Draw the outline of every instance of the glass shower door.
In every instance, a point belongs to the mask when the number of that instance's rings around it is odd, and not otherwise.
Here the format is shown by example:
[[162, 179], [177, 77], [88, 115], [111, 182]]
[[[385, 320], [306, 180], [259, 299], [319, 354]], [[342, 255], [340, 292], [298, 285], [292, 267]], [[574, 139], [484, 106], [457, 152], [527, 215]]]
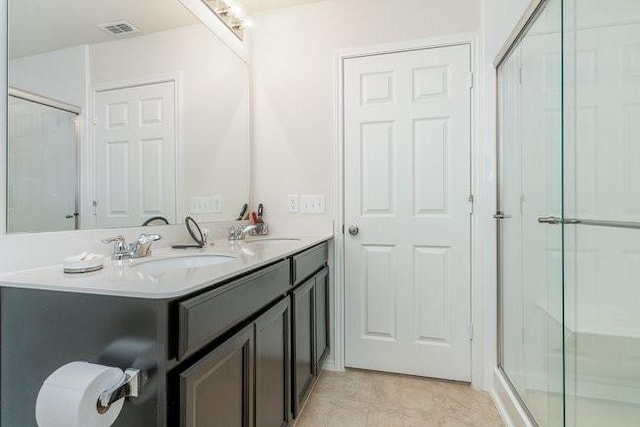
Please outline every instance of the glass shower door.
[[78, 161], [77, 157], [78, 145], [78, 115], [61, 109], [13, 96], [9, 96], [8, 108], [7, 229], [8, 233], [73, 230], [77, 228]]
[[499, 94], [499, 161], [500, 167], [498, 220], [500, 237], [500, 318], [501, 336], [500, 366], [531, 417], [541, 426], [559, 426], [563, 424], [563, 368], [562, 291], [563, 287], [562, 256], [562, 227], [547, 227], [539, 218], [562, 217], [562, 67], [561, 0], [550, 0], [542, 8], [498, 68]]
[[566, 266], [565, 298], [567, 425], [584, 427], [599, 426], [616, 427], [640, 425], [640, 2], [636, 0], [564, 0], [565, 32], [564, 60], [565, 104], [565, 214], [571, 225], [565, 225]]

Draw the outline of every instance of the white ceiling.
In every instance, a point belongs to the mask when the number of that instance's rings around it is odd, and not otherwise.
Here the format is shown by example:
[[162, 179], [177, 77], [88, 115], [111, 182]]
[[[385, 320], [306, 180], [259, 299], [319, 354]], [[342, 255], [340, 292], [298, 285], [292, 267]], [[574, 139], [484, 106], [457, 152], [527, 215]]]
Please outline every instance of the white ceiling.
[[117, 39], [102, 30], [96, 25], [124, 19], [138, 27], [142, 31], [131, 36], [156, 32], [193, 24], [199, 22], [176, 0], [9, 0], [9, 44], [10, 58], [16, 58], [73, 46], [103, 42]]
[[[9, 0], [9, 57], [12, 59], [84, 44], [91, 44], [117, 39], [101, 30], [97, 25], [125, 19], [137, 27], [142, 31], [131, 35], [129, 37], [161, 31], [193, 24], [198, 22], [184, 6], [177, 0]], [[325, 0], [235, 0], [243, 6], [248, 14], [264, 10], [288, 7], [317, 2]]]

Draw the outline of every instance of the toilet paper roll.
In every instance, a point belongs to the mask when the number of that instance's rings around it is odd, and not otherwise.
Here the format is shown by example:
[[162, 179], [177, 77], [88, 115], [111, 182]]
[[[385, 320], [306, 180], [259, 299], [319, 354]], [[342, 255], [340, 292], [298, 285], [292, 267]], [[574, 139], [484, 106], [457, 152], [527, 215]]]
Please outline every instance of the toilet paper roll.
[[39, 427], [107, 427], [113, 424], [121, 411], [124, 403], [124, 398], [114, 403], [104, 414], [100, 414], [97, 409], [97, 401], [102, 392], [117, 386], [124, 380], [125, 376], [121, 369], [83, 362], [72, 362], [57, 369], [46, 379], [39, 391], [36, 403], [36, 419]]

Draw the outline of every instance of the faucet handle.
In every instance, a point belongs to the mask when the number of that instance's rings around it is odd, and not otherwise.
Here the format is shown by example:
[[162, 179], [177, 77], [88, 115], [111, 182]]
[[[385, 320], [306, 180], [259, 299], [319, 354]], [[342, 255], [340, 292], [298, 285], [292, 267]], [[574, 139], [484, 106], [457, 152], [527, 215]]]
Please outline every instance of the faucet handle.
[[155, 241], [162, 239], [162, 236], [158, 234], [150, 234], [142, 233], [144, 234], [140, 234], [137, 240], [137, 243], [142, 244]]
[[229, 228], [229, 232], [228, 237], [229, 241], [240, 240], [242, 235], [244, 226], [242, 225], [236, 225], [238, 226], [233, 226]]
[[106, 238], [102, 240], [103, 243], [108, 244], [113, 243], [113, 248], [112, 259], [122, 259], [129, 249], [129, 245], [127, 244], [124, 236], [119, 235], [112, 237]]

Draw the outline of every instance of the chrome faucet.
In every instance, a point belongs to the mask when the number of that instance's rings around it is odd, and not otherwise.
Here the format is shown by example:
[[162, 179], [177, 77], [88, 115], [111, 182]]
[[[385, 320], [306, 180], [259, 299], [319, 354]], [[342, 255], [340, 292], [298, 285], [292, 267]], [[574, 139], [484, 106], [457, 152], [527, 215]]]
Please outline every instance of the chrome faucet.
[[234, 226], [229, 229], [228, 240], [233, 241], [244, 240], [247, 234], [253, 236], [263, 236], [268, 234], [269, 228], [267, 224], [262, 222], [255, 224]]
[[112, 259], [117, 260], [128, 258], [137, 258], [146, 257], [151, 254], [151, 244], [155, 241], [159, 240], [163, 237], [157, 234], [146, 234], [142, 233], [135, 242], [131, 244], [127, 244], [124, 236], [119, 236], [103, 239], [103, 243], [113, 243], [113, 248]]
[[248, 226], [241, 225], [229, 228], [228, 240], [233, 241], [244, 240], [247, 234], [253, 230], [257, 230], [257, 225], [253, 224]]

